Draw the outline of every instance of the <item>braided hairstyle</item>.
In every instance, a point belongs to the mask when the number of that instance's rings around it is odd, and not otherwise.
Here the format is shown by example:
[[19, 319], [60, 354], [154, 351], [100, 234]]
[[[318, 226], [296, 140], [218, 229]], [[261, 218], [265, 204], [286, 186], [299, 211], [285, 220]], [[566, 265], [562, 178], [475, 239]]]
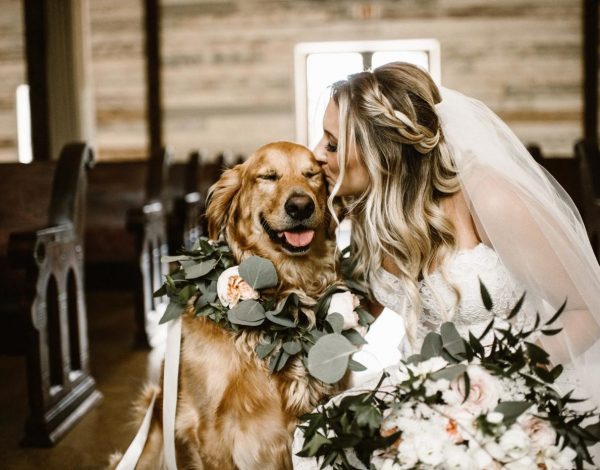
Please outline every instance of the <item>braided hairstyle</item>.
[[[348, 149], [354, 149], [370, 175], [369, 187], [363, 194], [345, 202], [353, 224], [352, 252], [355, 277], [365, 283], [370, 279], [382, 280], [380, 270], [384, 257], [391, 259], [397, 267], [409, 301], [406, 329], [409, 340], [414, 344], [421, 307], [418, 283], [436, 269], [440, 269], [445, 279], [444, 262], [457, 247], [454, 225], [444, 214], [440, 204], [443, 199], [459, 191], [459, 183], [450, 154], [445, 143], [435, 105], [441, 101], [439, 90], [429, 75], [421, 69], [411, 64], [397, 62], [384, 65], [371, 72], [358, 73], [332, 86], [332, 98], [339, 108], [339, 120], [338, 157], [340, 174], [329, 200], [330, 207], [344, 176]], [[460, 300], [460, 292], [453, 286], [456, 297], [455, 307], [452, 312], [447, 312], [447, 319], [451, 318]]]

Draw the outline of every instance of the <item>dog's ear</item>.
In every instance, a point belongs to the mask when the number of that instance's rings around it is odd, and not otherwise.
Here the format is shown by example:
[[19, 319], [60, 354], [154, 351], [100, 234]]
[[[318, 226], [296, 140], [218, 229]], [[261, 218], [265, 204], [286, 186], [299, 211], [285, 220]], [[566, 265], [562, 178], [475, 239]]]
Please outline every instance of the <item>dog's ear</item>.
[[220, 178], [209, 190], [207, 200], [206, 216], [208, 224], [208, 234], [211, 239], [217, 239], [227, 220], [230, 214], [235, 210], [237, 202], [237, 194], [241, 186], [243, 165], [238, 165], [223, 172]]

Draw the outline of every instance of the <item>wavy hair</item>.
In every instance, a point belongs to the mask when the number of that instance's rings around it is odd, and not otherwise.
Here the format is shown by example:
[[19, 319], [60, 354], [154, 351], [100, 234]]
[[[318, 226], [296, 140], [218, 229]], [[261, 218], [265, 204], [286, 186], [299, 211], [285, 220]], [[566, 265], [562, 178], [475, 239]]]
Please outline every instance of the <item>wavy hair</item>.
[[[380, 271], [385, 256], [389, 257], [396, 265], [410, 302], [406, 325], [407, 336], [414, 345], [421, 303], [418, 283], [422, 280], [427, 281], [429, 272], [439, 268], [443, 276], [448, 279], [443, 269], [446, 258], [457, 249], [455, 229], [450, 219], [444, 215], [440, 201], [459, 191], [459, 181], [449, 152], [445, 143], [435, 105], [441, 101], [440, 92], [429, 75], [414, 65], [397, 62], [379, 67], [372, 72], [357, 73], [332, 86], [332, 98], [339, 108], [338, 158], [340, 173], [329, 199], [329, 207], [333, 214], [333, 200], [343, 181], [349, 148], [355, 151], [367, 170], [370, 178], [369, 187], [364, 193], [350, 200], [344, 200], [353, 228], [351, 247], [354, 277], [365, 284], [368, 279], [382, 281]], [[447, 314], [449, 319], [460, 302], [460, 292], [452, 285], [456, 298], [455, 309]]]

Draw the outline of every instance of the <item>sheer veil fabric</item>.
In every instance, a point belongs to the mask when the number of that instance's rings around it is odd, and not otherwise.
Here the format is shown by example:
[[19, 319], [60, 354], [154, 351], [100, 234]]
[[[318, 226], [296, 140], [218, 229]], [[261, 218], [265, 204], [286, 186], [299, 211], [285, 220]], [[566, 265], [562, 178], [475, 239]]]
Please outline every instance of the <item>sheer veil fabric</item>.
[[555, 336], [545, 336], [540, 339], [554, 363], [562, 363], [574, 376], [568, 382], [577, 382], [581, 387], [573, 396], [592, 399], [593, 405], [600, 406], [600, 268], [593, 252], [582, 220], [570, 197], [546, 171], [538, 165], [516, 136], [501, 119], [482, 103], [455, 91], [441, 87], [442, 101], [436, 107], [441, 120], [442, 130], [454, 163], [477, 230], [483, 241], [495, 250], [505, 266], [525, 290], [529, 305], [533, 305], [544, 321], [549, 320], [566, 299], [566, 308], [556, 325], [564, 330]]

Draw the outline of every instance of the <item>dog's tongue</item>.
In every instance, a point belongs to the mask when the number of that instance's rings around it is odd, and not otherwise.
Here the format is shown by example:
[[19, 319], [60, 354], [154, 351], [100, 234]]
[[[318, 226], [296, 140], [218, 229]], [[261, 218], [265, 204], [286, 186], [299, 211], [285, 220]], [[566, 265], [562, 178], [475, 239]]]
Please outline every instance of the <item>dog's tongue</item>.
[[295, 247], [302, 247], [306, 246], [311, 243], [315, 233], [312, 229], [300, 232], [289, 232], [285, 231], [283, 234], [287, 242], [291, 245]]

